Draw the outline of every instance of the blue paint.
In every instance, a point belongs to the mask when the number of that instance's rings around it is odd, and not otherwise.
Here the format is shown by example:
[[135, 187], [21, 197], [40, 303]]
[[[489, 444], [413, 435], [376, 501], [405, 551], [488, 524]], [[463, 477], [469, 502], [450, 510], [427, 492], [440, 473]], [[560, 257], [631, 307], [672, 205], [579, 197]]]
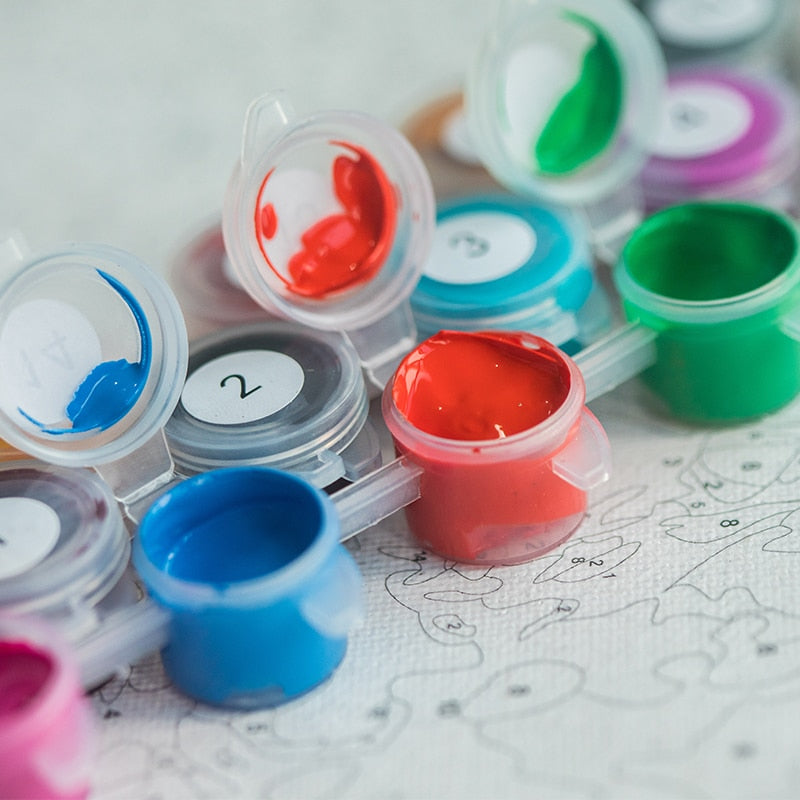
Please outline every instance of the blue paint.
[[45, 433], [54, 435], [95, 430], [106, 430], [125, 416], [140, 396], [148, 377], [152, 358], [152, 338], [143, 309], [128, 288], [118, 280], [104, 271], [97, 269], [98, 274], [122, 297], [134, 316], [140, 339], [140, 357], [138, 362], [133, 363], [125, 359], [104, 362], [93, 368], [76, 389], [70, 402], [66, 408], [66, 417], [71, 423], [71, 428], [50, 428], [34, 419], [23, 410], [18, 408], [19, 413]]
[[524, 330], [539, 334], [544, 326], [551, 326], [554, 315], [573, 315], [581, 310], [596, 285], [590, 251], [585, 232], [571, 214], [556, 207], [531, 203], [516, 197], [499, 194], [452, 199], [439, 205], [437, 212], [437, 223], [459, 216], [477, 213], [503, 213], [520, 219], [535, 231], [536, 247], [528, 261], [512, 272], [492, 280], [475, 283], [449, 283], [423, 275], [411, 297], [411, 306], [422, 339], [442, 329], [475, 330], [469, 323], [475, 319], [490, 319], [492, 329]]
[[272, 706], [304, 693], [327, 678], [344, 657], [347, 640], [341, 621], [360, 614], [361, 579], [356, 565], [339, 541], [339, 520], [329, 497], [296, 475], [263, 467], [237, 467], [209, 471], [186, 480], [159, 498], [142, 521], [134, 545], [133, 561], [151, 596], [170, 611], [170, 642], [163, 654], [164, 664], [174, 683], [185, 693], [211, 704], [239, 708]]

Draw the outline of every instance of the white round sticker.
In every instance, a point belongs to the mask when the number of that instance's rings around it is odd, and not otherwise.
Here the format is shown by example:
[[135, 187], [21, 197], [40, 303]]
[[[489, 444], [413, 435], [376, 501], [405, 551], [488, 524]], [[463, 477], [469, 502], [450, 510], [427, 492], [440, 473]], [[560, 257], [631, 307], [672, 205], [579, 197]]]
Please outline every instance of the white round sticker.
[[481, 211], [461, 214], [446, 218], [437, 224], [429, 257], [424, 269], [424, 274], [433, 280], [453, 284], [470, 284], [495, 280], [512, 273], [528, 262], [534, 254], [537, 240], [535, 230], [520, 217], [505, 212], [489, 211]]
[[43, 560], [52, 551], [58, 540], [60, 532], [60, 521], [56, 512], [48, 505], [38, 500], [24, 497], [0, 497], [0, 517], [2, 524], [0, 531], [0, 580], [21, 574], [32, 568]]
[[83, 380], [102, 360], [101, 342], [92, 324], [77, 308], [61, 301], [49, 299], [38, 299], [23, 303], [11, 311], [0, 334], [0, 372], [9, 378], [0, 384], [0, 407], [10, 416], [22, 424], [31, 419], [43, 425], [58, 424], [64, 420], [66, 408]]
[[445, 153], [453, 159], [462, 163], [472, 166], [479, 166], [481, 161], [475, 150], [469, 131], [463, 108], [458, 108], [448, 115], [443, 124], [440, 137], [440, 144]]
[[765, 29], [775, 16], [777, 8], [774, 0], [654, 0], [649, 7], [651, 21], [659, 36], [665, 41], [677, 46], [722, 47], [753, 37]]
[[189, 375], [183, 390], [181, 400], [186, 411], [197, 419], [211, 424], [228, 425], [247, 423], [268, 417], [290, 404], [299, 395], [304, 383], [304, 372], [299, 363], [285, 354], [264, 350], [247, 350], [227, 354], [207, 362]]
[[706, 84], [694, 83], [671, 87], [667, 93], [662, 109], [658, 133], [653, 146], [653, 153], [657, 156], [669, 158], [697, 158], [721, 151], [741, 138], [750, 127], [753, 117], [753, 109], [747, 98], [733, 88], [718, 84]]

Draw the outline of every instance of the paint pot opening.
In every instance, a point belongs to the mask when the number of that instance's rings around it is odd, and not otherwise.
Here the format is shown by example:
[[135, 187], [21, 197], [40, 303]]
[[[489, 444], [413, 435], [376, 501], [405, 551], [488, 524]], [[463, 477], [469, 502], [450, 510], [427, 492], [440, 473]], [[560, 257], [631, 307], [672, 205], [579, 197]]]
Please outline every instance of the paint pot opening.
[[267, 468], [244, 467], [213, 470], [184, 481], [160, 499], [142, 521], [139, 534], [140, 545], [149, 560], [157, 569], [178, 580], [224, 588], [231, 584], [275, 575], [305, 554], [319, 538], [326, 525], [326, 512], [321, 494], [306, 482], [292, 475]]
[[559, 350], [542, 339], [525, 334], [496, 332], [473, 333], [442, 331], [424, 342], [406, 357], [396, 371], [392, 386], [392, 399], [399, 412], [418, 430], [447, 440], [482, 441], [503, 439], [536, 427], [560, 409], [570, 393], [572, 382], [569, 366]]
[[25, 641], [8, 640], [0, 642], [0, 727], [3, 719], [24, 712], [42, 696], [42, 692], [52, 679], [55, 673], [55, 665], [49, 654], [42, 650], [36, 649]]
[[732, 298], [754, 292], [780, 276], [791, 265], [797, 254], [797, 238], [789, 220], [765, 208], [742, 204], [688, 203], [663, 210], [642, 224], [629, 241], [623, 253], [625, 268], [633, 281], [648, 292], [678, 301], [707, 302]]

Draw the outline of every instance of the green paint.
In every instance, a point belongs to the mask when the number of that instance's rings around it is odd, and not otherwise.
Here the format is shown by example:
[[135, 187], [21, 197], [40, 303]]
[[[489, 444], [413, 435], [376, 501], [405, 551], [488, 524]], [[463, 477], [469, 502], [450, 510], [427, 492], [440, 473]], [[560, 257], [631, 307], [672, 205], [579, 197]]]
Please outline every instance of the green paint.
[[593, 22], [579, 15], [567, 13], [567, 17], [589, 30], [595, 38], [594, 44], [586, 51], [577, 82], [562, 98], [534, 144], [533, 156], [543, 174], [563, 175], [579, 168], [602, 152], [613, 138], [621, 116], [624, 90], [622, 68], [611, 42]]
[[[623, 297], [625, 315], [656, 330], [657, 362], [641, 376], [660, 397], [674, 416], [705, 423], [745, 420], [777, 410], [800, 393], [800, 343], [783, 332], [780, 320], [800, 305], [800, 266], [797, 225], [787, 217], [757, 206], [716, 203], [693, 203], [665, 209], [638, 227], [625, 247], [616, 273], [626, 273], [635, 283], [657, 296]], [[786, 283], [783, 291], [771, 301], [758, 302], [759, 290], [777, 279]], [[730, 308], [730, 319], [709, 323], [708, 313], [722, 304]], [[671, 318], [666, 298], [678, 301], [683, 310], [692, 311], [679, 321]], [[750, 311], [741, 316], [742, 307]]]

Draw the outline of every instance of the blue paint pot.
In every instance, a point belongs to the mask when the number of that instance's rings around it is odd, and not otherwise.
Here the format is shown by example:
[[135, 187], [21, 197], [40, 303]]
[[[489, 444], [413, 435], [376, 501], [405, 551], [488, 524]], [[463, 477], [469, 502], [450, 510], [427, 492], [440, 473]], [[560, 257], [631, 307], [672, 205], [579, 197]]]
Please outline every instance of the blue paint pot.
[[169, 643], [162, 653], [165, 668], [179, 690], [210, 704], [234, 708], [272, 707], [306, 692], [329, 677], [345, 655], [348, 632], [363, 612], [362, 583], [357, 565], [339, 541], [339, 523], [333, 504], [321, 490], [292, 474], [264, 467], [236, 467], [210, 471], [182, 482], [159, 498], [143, 518], [134, 546], [133, 561], [152, 598], [169, 612]]
[[420, 337], [426, 339], [441, 330], [523, 330], [540, 336], [573, 353], [607, 331], [612, 320], [607, 295], [595, 277], [587, 229], [570, 209], [530, 201], [504, 194], [490, 194], [448, 200], [439, 205], [432, 248], [417, 286], [411, 297], [411, 307]]

